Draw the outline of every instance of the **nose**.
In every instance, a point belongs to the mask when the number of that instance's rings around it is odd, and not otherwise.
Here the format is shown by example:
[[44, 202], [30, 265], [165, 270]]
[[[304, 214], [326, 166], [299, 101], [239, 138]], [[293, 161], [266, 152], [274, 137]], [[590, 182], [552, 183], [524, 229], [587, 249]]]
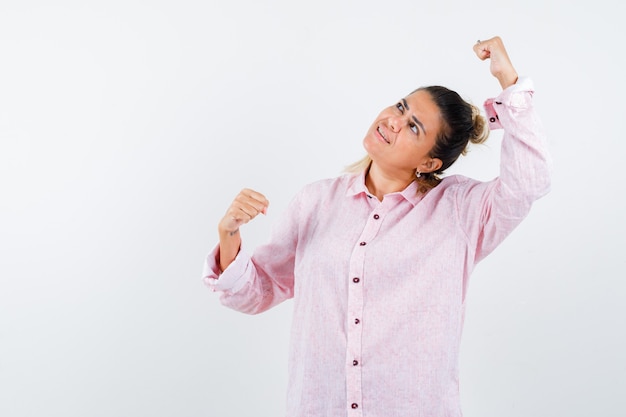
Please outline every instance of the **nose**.
[[389, 119], [389, 127], [395, 134], [399, 131], [401, 127], [403, 122], [403, 117], [391, 116]]

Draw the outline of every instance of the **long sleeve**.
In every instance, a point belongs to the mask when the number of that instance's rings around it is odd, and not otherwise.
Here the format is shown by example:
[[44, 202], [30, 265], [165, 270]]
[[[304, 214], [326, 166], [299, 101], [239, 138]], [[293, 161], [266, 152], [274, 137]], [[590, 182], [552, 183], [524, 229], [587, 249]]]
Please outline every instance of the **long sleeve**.
[[298, 229], [297, 226], [298, 202], [294, 199], [281, 220], [274, 229], [268, 242], [255, 250], [251, 257], [243, 248], [233, 262], [221, 273], [219, 267], [219, 244], [210, 252], [205, 261], [203, 273], [204, 282], [214, 291], [221, 292], [220, 300], [223, 305], [238, 311], [249, 314], [257, 314], [267, 310], [288, 299], [293, 297], [294, 279], [294, 267]]
[[[542, 124], [533, 106], [533, 89], [531, 79], [523, 78], [514, 85], [506, 89], [496, 99], [490, 99], [485, 102], [485, 109], [491, 129], [504, 129], [501, 151], [500, 175], [492, 181], [483, 183], [468, 181], [457, 197], [457, 211], [461, 225], [464, 230], [471, 246], [475, 248], [474, 261], [478, 262], [494, 250], [529, 213], [532, 203], [550, 191], [552, 165]], [[478, 206], [479, 218], [475, 218]]]

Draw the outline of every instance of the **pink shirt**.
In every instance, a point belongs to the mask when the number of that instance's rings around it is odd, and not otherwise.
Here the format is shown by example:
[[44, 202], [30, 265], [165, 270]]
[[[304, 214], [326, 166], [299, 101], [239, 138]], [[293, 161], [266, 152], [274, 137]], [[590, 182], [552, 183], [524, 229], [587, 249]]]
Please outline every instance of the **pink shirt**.
[[527, 78], [521, 80], [484, 105], [491, 129], [504, 127], [500, 176], [493, 181], [481, 182], [457, 175], [449, 176], [425, 195], [417, 194], [415, 181], [403, 191], [386, 195], [382, 202], [370, 196], [364, 184], [364, 175], [346, 175], [309, 184], [292, 200], [282, 220], [275, 227], [268, 243], [256, 248], [251, 257], [242, 250], [232, 264], [220, 275], [217, 246], [208, 257], [203, 278], [212, 290], [221, 292], [221, 302], [226, 306], [248, 314], [259, 313], [293, 297], [293, 322], [291, 336], [287, 406], [287, 417], [461, 417], [459, 390], [458, 361], [468, 282], [474, 266], [494, 249], [525, 217], [534, 201], [548, 192], [550, 184], [550, 160], [541, 126], [532, 105], [532, 86]]

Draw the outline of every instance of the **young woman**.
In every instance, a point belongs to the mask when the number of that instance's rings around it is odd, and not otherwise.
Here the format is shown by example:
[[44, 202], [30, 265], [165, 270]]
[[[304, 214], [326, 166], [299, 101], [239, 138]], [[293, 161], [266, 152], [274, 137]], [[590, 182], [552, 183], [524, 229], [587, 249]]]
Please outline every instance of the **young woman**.
[[[446, 417], [461, 416], [458, 380], [458, 360], [468, 280], [475, 265], [488, 254], [527, 216], [533, 202], [548, 192], [550, 184], [550, 161], [540, 122], [533, 108], [530, 79], [519, 79], [499, 36], [473, 45], [479, 59], [490, 59], [490, 71], [502, 85], [502, 94], [485, 102], [486, 121], [477, 109], [452, 91], [440, 86], [421, 87], [381, 112], [362, 141], [368, 156], [352, 166], [350, 173], [306, 185], [292, 200], [282, 220], [276, 226], [268, 243], [256, 248], [251, 256], [241, 250], [240, 227], [268, 209], [268, 201], [260, 192], [242, 189], [218, 225], [219, 243], [207, 258], [203, 279], [215, 291], [220, 291], [222, 304], [250, 315], [262, 312], [287, 299], [294, 298], [287, 412], [288, 417], [313, 416], [328, 417], [341, 416]], [[439, 177], [464, 152], [469, 142], [480, 143], [488, 136], [488, 124], [491, 129], [504, 128], [499, 177], [486, 183], [457, 175]]]

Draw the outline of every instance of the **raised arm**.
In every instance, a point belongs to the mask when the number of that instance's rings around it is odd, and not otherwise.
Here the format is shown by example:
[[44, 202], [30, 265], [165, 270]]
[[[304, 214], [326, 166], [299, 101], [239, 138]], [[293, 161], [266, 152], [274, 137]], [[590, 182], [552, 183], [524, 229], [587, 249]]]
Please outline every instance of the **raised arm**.
[[542, 123], [533, 106], [534, 86], [528, 77], [518, 77], [499, 36], [474, 44], [473, 50], [481, 60], [490, 59], [490, 72], [499, 82], [504, 90], [494, 99], [488, 99], [485, 103], [485, 109], [490, 129], [503, 129], [500, 164], [500, 175], [490, 182], [467, 181], [457, 196], [458, 215], [471, 247], [475, 249], [474, 260], [479, 261], [497, 247], [528, 214], [533, 202], [549, 192], [552, 167], [545, 134]]

